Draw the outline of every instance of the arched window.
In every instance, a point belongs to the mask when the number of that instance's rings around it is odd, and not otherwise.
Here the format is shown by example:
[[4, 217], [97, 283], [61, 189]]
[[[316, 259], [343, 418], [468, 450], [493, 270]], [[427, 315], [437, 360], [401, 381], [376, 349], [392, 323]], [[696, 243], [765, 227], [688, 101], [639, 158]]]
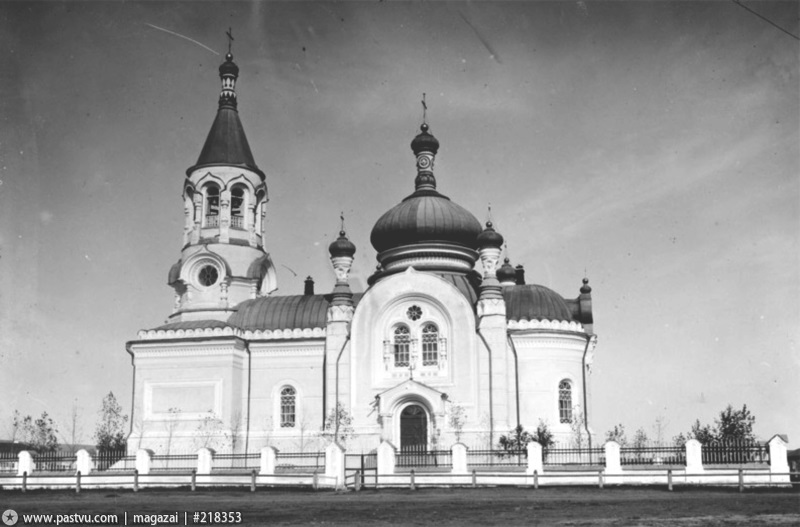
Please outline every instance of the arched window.
[[244, 229], [245, 204], [246, 189], [241, 185], [235, 185], [231, 190], [231, 228]]
[[265, 194], [263, 190], [259, 190], [256, 196], [256, 205], [253, 210], [254, 210], [253, 224], [255, 227], [255, 233], [261, 235], [262, 231], [262, 225], [261, 210], [263, 202], [264, 202]]
[[296, 389], [290, 386], [285, 386], [280, 393], [280, 422], [282, 428], [291, 428], [295, 427], [296, 417]]
[[426, 324], [422, 330], [422, 366], [433, 366], [438, 364], [438, 345], [439, 337], [438, 328], [433, 324]]
[[210, 183], [205, 186], [205, 227], [219, 227], [219, 209], [220, 189], [216, 184]]
[[561, 423], [572, 423], [572, 386], [570, 380], [562, 380], [559, 384], [559, 417]]
[[394, 346], [394, 363], [395, 367], [408, 367], [410, 359], [410, 335], [408, 327], [402, 325], [395, 328], [394, 333], [393, 348]]

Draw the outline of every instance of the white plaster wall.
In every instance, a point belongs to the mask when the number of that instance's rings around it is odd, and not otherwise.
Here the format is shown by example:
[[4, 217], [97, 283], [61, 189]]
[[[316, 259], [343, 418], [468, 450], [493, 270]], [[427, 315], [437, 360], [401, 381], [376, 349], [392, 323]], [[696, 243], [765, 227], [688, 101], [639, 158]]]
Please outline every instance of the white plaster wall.
[[511, 333], [518, 354], [520, 393], [520, 408], [521, 424], [529, 431], [535, 430], [540, 418], [544, 420], [560, 441], [568, 441], [571, 434], [570, 424], [559, 423], [558, 386], [562, 379], [569, 379], [572, 383], [572, 394], [573, 406], [578, 405], [583, 406], [583, 389], [582, 362], [586, 339], [581, 335], [568, 332], [548, 331]]

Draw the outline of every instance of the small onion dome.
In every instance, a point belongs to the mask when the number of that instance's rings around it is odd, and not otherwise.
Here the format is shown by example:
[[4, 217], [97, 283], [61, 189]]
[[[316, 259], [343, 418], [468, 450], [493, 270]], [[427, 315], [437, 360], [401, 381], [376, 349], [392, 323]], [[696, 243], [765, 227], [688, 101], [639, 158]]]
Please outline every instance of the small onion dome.
[[414, 138], [411, 143], [411, 148], [416, 156], [421, 152], [426, 151], [436, 154], [440, 146], [438, 140], [433, 135], [428, 132], [429, 126], [425, 123], [423, 123], [420, 128], [422, 132]]
[[329, 245], [329, 252], [332, 257], [336, 257], [347, 256], [352, 257], [356, 251], [356, 246], [347, 238], [344, 230], [341, 230], [338, 238]]
[[502, 247], [504, 240], [503, 236], [494, 230], [491, 220], [486, 223], [486, 228], [478, 235], [477, 240], [478, 247], [481, 248], [487, 247], [498, 248]]
[[580, 289], [581, 294], [587, 294], [591, 293], [592, 289], [588, 284], [589, 283], [589, 279], [587, 278], [583, 278], [582, 283], [583, 281], [583, 285]]
[[233, 56], [230, 52], [226, 56], [226, 61], [219, 66], [219, 72], [220, 76], [228, 74], [238, 77], [239, 72], [239, 68], [233, 61]]
[[496, 275], [499, 282], [509, 282], [516, 283], [516, 271], [514, 267], [510, 264], [510, 260], [506, 257], [503, 264], [497, 271]]

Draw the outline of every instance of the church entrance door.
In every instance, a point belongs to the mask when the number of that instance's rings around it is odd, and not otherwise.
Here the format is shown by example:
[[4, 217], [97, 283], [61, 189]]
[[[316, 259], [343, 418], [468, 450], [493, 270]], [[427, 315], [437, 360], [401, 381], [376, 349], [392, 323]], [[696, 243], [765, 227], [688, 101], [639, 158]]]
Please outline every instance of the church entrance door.
[[405, 407], [401, 413], [400, 420], [400, 444], [401, 455], [406, 462], [414, 462], [416, 457], [424, 457], [427, 450], [427, 413], [423, 407], [417, 404], [413, 404]]

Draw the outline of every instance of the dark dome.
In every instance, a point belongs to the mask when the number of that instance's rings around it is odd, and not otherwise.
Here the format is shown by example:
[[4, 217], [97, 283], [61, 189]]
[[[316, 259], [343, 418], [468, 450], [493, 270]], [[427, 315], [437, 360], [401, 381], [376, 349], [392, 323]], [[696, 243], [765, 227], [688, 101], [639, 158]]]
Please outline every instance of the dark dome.
[[343, 256], [353, 256], [356, 251], [356, 247], [346, 236], [343, 230], [339, 232], [339, 237], [329, 245], [329, 252], [332, 257]]
[[539, 285], [530, 284], [505, 287], [502, 291], [506, 305], [507, 319], [512, 320], [533, 320], [572, 321], [573, 319], [571, 311], [564, 298], [549, 288]]
[[229, 52], [226, 56], [226, 61], [219, 66], [219, 72], [220, 76], [227, 74], [231, 74], [236, 77], [238, 77], [239, 69], [237, 65], [233, 61], [233, 56]]
[[495, 231], [491, 222], [487, 222], [486, 227], [479, 235], [477, 238], [477, 245], [479, 248], [486, 247], [491, 247], [498, 248], [502, 246], [504, 240], [502, 235]]
[[480, 223], [471, 213], [445, 196], [434, 190], [418, 190], [382, 215], [373, 228], [371, 235], [371, 243], [378, 253], [394, 248], [417, 243], [432, 242], [454, 243], [473, 249], [477, 248], [477, 238], [481, 231]]
[[507, 281], [516, 282], [516, 271], [514, 267], [509, 263], [509, 258], [505, 258], [502, 266], [497, 270], [496, 275], [499, 282], [509, 282]]
[[433, 135], [428, 132], [429, 128], [427, 124], [423, 123], [420, 128], [422, 132], [414, 138], [411, 143], [411, 148], [415, 155], [423, 151], [427, 151], [436, 154], [438, 151], [440, 145], [437, 139]]

